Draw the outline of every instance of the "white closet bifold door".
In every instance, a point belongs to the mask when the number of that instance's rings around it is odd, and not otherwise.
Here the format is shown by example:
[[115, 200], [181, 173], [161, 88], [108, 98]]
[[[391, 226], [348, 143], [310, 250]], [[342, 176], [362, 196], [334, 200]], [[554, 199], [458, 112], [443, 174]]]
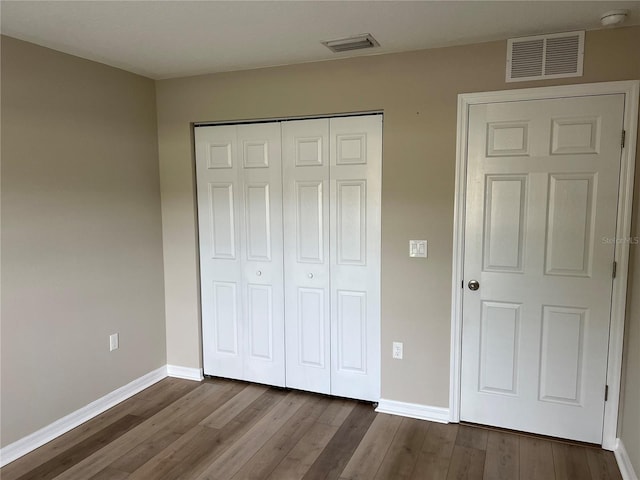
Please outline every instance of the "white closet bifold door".
[[215, 127], [199, 127], [195, 129], [198, 213], [199, 225], [203, 349], [204, 353], [204, 373], [239, 379], [243, 378], [243, 335], [241, 293], [242, 286], [241, 253], [237, 242], [239, 229], [239, 188], [236, 126], [219, 126]]
[[195, 129], [201, 276], [204, 370], [207, 374], [284, 386], [284, 348], [282, 230], [280, 126], [276, 122], [250, 125], [199, 127]]
[[290, 121], [282, 123], [284, 230], [286, 349], [286, 382], [288, 387], [327, 394], [331, 393], [330, 343], [329, 208], [329, 119]]
[[359, 116], [227, 126], [199, 127], [195, 128], [200, 248], [204, 370], [206, 374], [246, 380], [377, 402], [380, 397], [380, 230], [382, 135], [382, 115]]
[[330, 119], [330, 197], [331, 345], [332, 359], [331, 394], [365, 400], [378, 401], [380, 397], [380, 288], [382, 119], [381, 115], [334, 118]]
[[242, 164], [242, 184], [241, 205], [243, 221], [240, 237], [244, 285], [242, 291], [242, 301], [244, 308], [245, 344], [245, 380], [279, 386], [285, 386], [284, 318], [282, 208], [281, 138], [279, 123], [238, 125], [238, 142]]

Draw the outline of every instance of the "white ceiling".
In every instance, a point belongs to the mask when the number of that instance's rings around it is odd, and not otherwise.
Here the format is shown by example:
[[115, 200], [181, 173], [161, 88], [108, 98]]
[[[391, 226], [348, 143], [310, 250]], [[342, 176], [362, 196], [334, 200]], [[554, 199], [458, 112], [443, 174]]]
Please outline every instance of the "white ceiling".
[[[628, 9], [630, 13], [625, 25], [640, 24], [640, 1], [310, 1], [55, 1], [1, 0], [1, 30], [3, 34], [158, 79], [331, 59], [349, 56], [387, 53], [495, 40], [541, 33], [600, 28], [599, 16], [606, 11], [618, 8]], [[382, 47], [360, 52], [333, 54], [319, 42], [366, 32], [373, 34]]]

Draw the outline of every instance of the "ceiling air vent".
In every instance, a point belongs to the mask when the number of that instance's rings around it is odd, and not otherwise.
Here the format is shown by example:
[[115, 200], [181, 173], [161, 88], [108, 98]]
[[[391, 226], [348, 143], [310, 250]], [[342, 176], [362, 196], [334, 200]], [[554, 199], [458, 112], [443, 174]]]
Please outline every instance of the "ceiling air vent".
[[584, 40], [584, 31], [515, 38], [507, 40], [507, 49], [506, 82], [582, 76], [583, 72]]
[[375, 40], [371, 34], [366, 33], [355, 36], [327, 41], [321, 43], [335, 53], [369, 48], [378, 47], [379, 43]]

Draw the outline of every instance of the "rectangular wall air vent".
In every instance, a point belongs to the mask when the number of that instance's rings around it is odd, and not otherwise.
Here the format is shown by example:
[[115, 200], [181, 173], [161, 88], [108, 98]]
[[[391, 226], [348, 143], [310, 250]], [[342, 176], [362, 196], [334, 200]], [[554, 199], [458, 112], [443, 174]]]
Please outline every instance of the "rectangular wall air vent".
[[375, 40], [371, 34], [366, 33], [355, 36], [327, 41], [321, 43], [332, 51], [332, 52], [337, 53], [354, 50], [378, 47], [379, 43]]
[[584, 42], [584, 31], [572, 32], [508, 39], [507, 46], [506, 82], [508, 82], [582, 76], [583, 72]]

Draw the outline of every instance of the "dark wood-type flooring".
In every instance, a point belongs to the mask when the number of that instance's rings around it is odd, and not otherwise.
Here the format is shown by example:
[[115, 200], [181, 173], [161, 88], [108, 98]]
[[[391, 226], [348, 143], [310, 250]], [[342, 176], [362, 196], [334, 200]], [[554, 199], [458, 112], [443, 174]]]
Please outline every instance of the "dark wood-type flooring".
[[235, 381], [215, 379], [198, 382], [167, 378], [62, 436], [1, 469], [1, 480], [64, 479], [82, 480], [257, 479], [281, 480], [350, 479], [487, 479], [592, 480], [621, 479], [613, 454], [600, 449], [457, 424], [448, 425], [376, 413], [371, 404], [296, 391], [289, 391]]

